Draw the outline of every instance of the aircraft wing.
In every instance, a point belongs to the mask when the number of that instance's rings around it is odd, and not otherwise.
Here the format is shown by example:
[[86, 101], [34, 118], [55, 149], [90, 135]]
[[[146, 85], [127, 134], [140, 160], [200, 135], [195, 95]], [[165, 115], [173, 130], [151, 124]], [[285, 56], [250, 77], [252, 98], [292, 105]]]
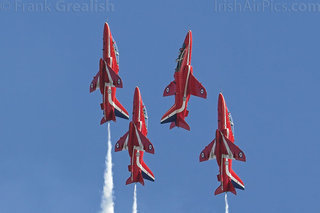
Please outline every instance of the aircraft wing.
[[[106, 65], [107, 72], [109, 73], [112, 80], [114, 86], [118, 88], [122, 88], [123, 86], [122, 81], [118, 74], [115, 74], [117, 73], [113, 70], [112, 69], [107, 63], [105, 63]], [[109, 79], [109, 74], [108, 77]]]
[[191, 95], [197, 96], [203, 98], [207, 98], [207, 94], [206, 90], [202, 84], [192, 75], [194, 74], [190, 74], [189, 84], [188, 85], [188, 89]]
[[216, 144], [216, 140], [214, 139], [210, 144], [203, 149], [201, 153], [199, 158], [200, 162], [206, 161], [211, 159], [215, 159], [216, 157], [215, 152]]
[[139, 144], [143, 146], [143, 150], [141, 151], [145, 151], [149, 153], [154, 154], [154, 148], [152, 144], [146, 136], [144, 136], [137, 128], [135, 129], [136, 133], [137, 139], [139, 143]]
[[173, 81], [165, 88], [163, 95], [164, 96], [168, 96], [175, 95], [176, 91], [176, 83], [177, 82]]
[[94, 91], [98, 88], [99, 88], [99, 71], [94, 77], [90, 85], [90, 93]]
[[246, 162], [246, 157], [243, 151], [237, 146], [232, 142], [226, 138], [222, 135], [223, 142], [225, 147], [227, 151], [227, 153], [226, 153], [230, 159], [233, 159]]
[[128, 133], [130, 132], [126, 132], [117, 142], [115, 145], [115, 152], [121, 151], [123, 150], [127, 150], [128, 148], [128, 143], [129, 137]]

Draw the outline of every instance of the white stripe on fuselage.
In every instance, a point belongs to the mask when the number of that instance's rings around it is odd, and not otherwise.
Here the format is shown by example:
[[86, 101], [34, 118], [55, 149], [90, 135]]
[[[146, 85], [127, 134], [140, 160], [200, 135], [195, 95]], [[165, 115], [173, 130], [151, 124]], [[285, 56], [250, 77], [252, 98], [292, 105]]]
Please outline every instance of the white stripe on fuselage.
[[140, 137], [137, 129], [134, 123], [135, 131], [136, 135], [138, 140], [139, 146], [134, 147], [138, 150], [144, 151], [142, 141], [141, 143], [141, 138]]
[[[136, 162], [137, 166], [145, 173], [154, 180], [156, 179], [152, 176], [154, 175], [152, 175], [141, 165], [139, 159], [140, 153], [137, 149]], [[139, 152], [139, 156], [138, 154]]]
[[95, 90], [99, 88], [100, 88], [100, 76], [98, 76]]
[[128, 144], [129, 134], [128, 134], [125, 140], [125, 142], [122, 150], [128, 150]]
[[225, 155], [229, 157], [227, 158], [234, 159], [235, 159], [232, 152], [231, 151], [225, 139], [223, 134], [220, 132], [221, 136], [223, 140], [223, 142], [227, 151], [228, 155]]
[[184, 92], [183, 101], [181, 108], [178, 109], [174, 111], [166, 117], [160, 121], [162, 122], [167, 119], [171, 117], [176, 114], [180, 113], [180, 112], [184, 111], [186, 104], [186, 95], [188, 86], [188, 82], [190, 74], [191, 66], [189, 63], [190, 47], [190, 36], [189, 36], [188, 53], [187, 57], [187, 61], [188, 71], [186, 80]]
[[[110, 72], [107, 65], [106, 66], [106, 62], [104, 60], [105, 64], [106, 70], [109, 80], [109, 83], [105, 83], [104, 96], [105, 97], [106, 88], [107, 88], [108, 96], [108, 101], [113, 107], [119, 111], [124, 115], [129, 118], [129, 116], [115, 104], [112, 100], [111, 94], [112, 92], [111, 87], [115, 87], [113, 83], [113, 80], [112, 80]], [[112, 61], [112, 58], [110, 58], [110, 61]], [[104, 101], [105, 103], [105, 99], [104, 97]], [[106, 120], [106, 116], [105, 114], [105, 118]]]
[[[109, 83], [104, 83], [109, 86], [114, 86], [113, 81], [111, 76], [110, 71], [105, 61], [103, 62], [105, 62], [105, 66], [109, 81]], [[110, 58], [110, 61], [112, 61], [112, 58]], [[112, 66], [110, 65], [109, 65], [110, 67]]]
[[187, 65], [189, 65], [189, 58], [191, 45], [190, 44], [190, 34], [189, 36], [189, 41], [188, 48], [188, 52]]
[[140, 113], [141, 113], [140, 104], [140, 95], [138, 98], [138, 120], [140, 127], [139, 129], [143, 128], [142, 127], [142, 123]]
[[108, 31], [109, 35], [108, 33], [108, 58], [111, 58], [110, 53], [110, 44], [111, 32], [109, 27]]
[[224, 125], [224, 129], [227, 129], [226, 118], [226, 112], [225, 105], [224, 103], [223, 110], [223, 115]]
[[216, 158], [215, 151], [216, 144], [216, 140], [214, 138], [213, 146], [210, 153], [209, 158], [210, 159], [215, 159]]
[[111, 87], [108, 86], [108, 100], [111, 105], [120, 112], [128, 118], [130, 117], [121, 109], [112, 101], [111, 95], [112, 91], [111, 92]]
[[[245, 188], [243, 184], [242, 184], [235, 178], [234, 178], [230, 172], [228, 167], [229, 163], [228, 158], [225, 158], [225, 167], [227, 176], [230, 177], [230, 178], [244, 189]], [[222, 155], [224, 156], [221, 158], [226, 157], [228, 156], [226, 156]]]
[[[228, 154], [226, 155], [222, 155], [221, 158], [221, 168], [223, 164], [222, 163], [224, 160], [225, 158], [225, 168], [227, 176], [229, 177], [235, 182], [239, 185], [244, 188], [244, 187], [237, 179], [232, 176], [229, 170], [228, 166], [229, 164], [228, 159], [235, 159], [232, 152], [231, 152], [230, 148], [227, 143], [225, 139], [223, 134], [220, 132], [224, 144]], [[221, 173], [222, 175], [222, 170]]]
[[222, 192], [223, 190], [223, 180], [222, 176], [223, 172], [223, 157], [221, 157], [222, 159], [221, 160], [221, 164], [220, 169], [221, 167], [220, 172], [220, 177]]

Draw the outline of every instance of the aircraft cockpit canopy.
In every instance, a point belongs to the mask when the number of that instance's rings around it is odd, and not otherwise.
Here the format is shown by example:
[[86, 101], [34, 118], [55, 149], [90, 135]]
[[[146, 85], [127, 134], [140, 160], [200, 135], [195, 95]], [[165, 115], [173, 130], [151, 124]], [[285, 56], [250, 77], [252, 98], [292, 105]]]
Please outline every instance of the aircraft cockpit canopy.
[[234, 134], [234, 124], [231, 113], [229, 111], [229, 116], [228, 114], [230, 122], [233, 134]]
[[182, 63], [185, 51], [185, 45], [184, 42], [182, 48], [179, 49], [179, 55], [177, 59], [176, 58], [177, 66], [175, 70], [177, 72], [180, 70], [181, 64]]
[[145, 119], [146, 125], [147, 130], [148, 128], [148, 116], [146, 107], [143, 103], [143, 111]]
[[115, 40], [114, 39], [113, 45], [116, 57], [116, 59], [119, 66], [119, 51]]

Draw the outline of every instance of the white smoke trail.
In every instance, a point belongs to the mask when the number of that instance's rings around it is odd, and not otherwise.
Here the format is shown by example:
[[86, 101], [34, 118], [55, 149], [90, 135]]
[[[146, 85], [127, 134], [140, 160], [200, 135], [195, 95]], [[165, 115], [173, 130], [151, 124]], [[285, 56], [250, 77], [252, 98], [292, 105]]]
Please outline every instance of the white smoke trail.
[[132, 211], [133, 213], [137, 213], [137, 196], [136, 187], [136, 183], [134, 186], [134, 191], [133, 204]]
[[113, 183], [112, 164], [112, 158], [111, 151], [112, 147], [111, 140], [110, 123], [108, 121], [108, 144], [107, 153], [106, 157], [105, 162], [106, 167], [104, 175], [104, 181], [103, 194], [101, 204], [101, 213], [114, 213], [113, 191]]
[[229, 213], [229, 209], [227, 197], [227, 193], [225, 193], [225, 213]]

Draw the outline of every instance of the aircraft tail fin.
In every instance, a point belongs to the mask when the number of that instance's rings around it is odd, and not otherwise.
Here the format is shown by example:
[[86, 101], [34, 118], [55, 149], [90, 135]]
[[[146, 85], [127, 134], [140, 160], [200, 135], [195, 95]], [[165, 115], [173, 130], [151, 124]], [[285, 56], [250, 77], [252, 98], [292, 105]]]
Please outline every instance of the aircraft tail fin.
[[132, 176], [132, 175], [127, 179], [126, 184], [126, 185], [138, 182], [143, 185], [144, 185], [144, 181], [142, 176], [141, 173], [139, 174], [137, 174], [136, 177]]
[[101, 125], [107, 122], [108, 121], [104, 118], [106, 117], [103, 117], [100, 122], [100, 126]]
[[[104, 114], [103, 118], [102, 118], [100, 123], [101, 125], [111, 120], [116, 121], [115, 114], [113, 109], [110, 105], [109, 102], [104, 102], [100, 104], [101, 110], [103, 110], [103, 114]], [[107, 97], [104, 98], [107, 99]]]
[[231, 192], [236, 195], [237, 194], [235, 189], [232, 183], [230, 182], [232, 181], [230, 181], [227, 186], [226, 188], [223, 188], [221, 184], [215, 191], [215, 195], [216, 195], [220, 194], [224, 192], [229, 192], [227, 191]]
[[106, 122], [111, 120], [116, 121], [115, 114], [113, 110], [104, 110], [103, 112], [107, 115], [105, 116], [101, 119], [100, 124], [101, 125], [105, 123], [106, 123]]
[[190, 128], [186, 121], [181, 119], [177, 119], [176, 121], [171, 122], [170, 129], [174, 128], [175, 127], [180, 127], [190, 131]]
[[182, 119], [177, 119], [176, 122], [176, 126], [183, 128], [189, 131], [190, 131], [190, 128], [186, 121]]
[[171, 122], [170, 127], [171, 130], [173, 128], [176, 127], [176, 123], [175, 122]]
[[221, 184], [217, 189], [216, 189], [214, 194], [217, 195], [223, 193], [224, 191], [222, 188]]

